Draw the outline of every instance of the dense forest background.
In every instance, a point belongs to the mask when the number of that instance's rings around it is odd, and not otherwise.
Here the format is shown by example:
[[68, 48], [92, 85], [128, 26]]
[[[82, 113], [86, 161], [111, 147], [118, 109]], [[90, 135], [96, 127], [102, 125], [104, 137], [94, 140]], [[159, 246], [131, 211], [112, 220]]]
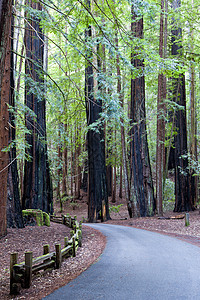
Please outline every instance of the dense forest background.
[[199, 0], [163, 0], [159, 1], [125, 0], [86, 0], [82, 1], [34, 0], [1, 0], [0, 5], [0, 84], [1, 88], [0, 99], [1, 110], [0, 115], [0, 182], [0, 235], [5, 235], [7, 226], [23, 227], [22, 209], [37, 208], [53, 214], [53, 202], [59, 202], [61, 212], [64, 201], [74, 203], [81, 197], [81, 189], [88, 193], [88, 218], [90, 222], [109, 219], [109, 196], [114, 204], [117, 193], [126, 199], [129, 216], [150, 216], [154, 214], [162, 215], [164, 210], [170, 209], [177, 212], [193, 210], [197, 207], [199, 192], [199, 130], [198, 123], [200, 115], [199, 95], [200, 76], [199, 63], [200, 53], [199, 26], [200, 4]]

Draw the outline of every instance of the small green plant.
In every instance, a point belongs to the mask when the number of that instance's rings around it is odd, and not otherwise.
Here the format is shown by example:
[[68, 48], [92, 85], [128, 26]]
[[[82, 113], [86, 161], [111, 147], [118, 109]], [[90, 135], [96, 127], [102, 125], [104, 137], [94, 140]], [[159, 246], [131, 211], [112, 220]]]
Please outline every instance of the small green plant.
[[79, 204], [75, 202], [72, 202], [69, 204], [72, 209], [73, 210], [77, 210], [75, 209], [79, 208]]
[[63, 203], [70, 201], [71, 202], [72, 201], [73, 203], [73, 197], [65, 194], [62, 194], [61, 197], [62, 204]]
[[171, 210], [173, 210], [175, 201], [175, 196], [174, 192], [175, 188], [175, 184], [172, 180], [168, 179], [166, 179], [164, 195], [164, 199], [163, 204], [164, 211]]
[[87, 218], [83, 217], [82, 218], [82, 223], [87, 223]]
[[110, 207], [109, 208], [109, 212], [111, 213], [112, 212], [117, 213], [122, 217], [120, 214], [120, 207], [124, 205], [122, 204], [121, 204], [114, 206], [114, 205]]

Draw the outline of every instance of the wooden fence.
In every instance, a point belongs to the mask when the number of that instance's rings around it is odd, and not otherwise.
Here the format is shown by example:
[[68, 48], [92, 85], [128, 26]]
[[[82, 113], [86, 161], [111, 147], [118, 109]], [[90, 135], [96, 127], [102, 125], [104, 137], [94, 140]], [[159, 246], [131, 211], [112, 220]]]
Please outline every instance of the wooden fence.
[[72, 218], [68, 215], [64, 216], [61, 217], [51, 216], [51, 221], [58, 223], [63, 224], [71, 228], [70, 235], [71, 237], [69, 241], [67, 236], [64, 239], [64, 247], [65, 248], [61, 249], [61, 244], [55, 244], [55, 251], [50, 253], [49, 250], [49, 245], [43, 245], [43, 255], [39, 257], [35, 258], [32, 257], [32, 252], [25, 252], [25, 262], [17, 263], [18, 253], [11, 253], [10, 258], [10, 294], [18, 294], [21, 287], [24, 288], [29, 288], [31, 285], [32, 279], [38, 272], [42, 270], [53, 269], [60, 269], [63, 259], [70, 257], [75, 257], [76, 255], [77, 248], [82, 246], [82, 225], [77, 222], [76, 217]]

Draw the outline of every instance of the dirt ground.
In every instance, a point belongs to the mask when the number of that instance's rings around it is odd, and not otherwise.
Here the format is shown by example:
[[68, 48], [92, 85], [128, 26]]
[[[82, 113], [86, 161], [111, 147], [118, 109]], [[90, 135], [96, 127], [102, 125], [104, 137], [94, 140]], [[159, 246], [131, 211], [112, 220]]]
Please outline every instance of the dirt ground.
[[78, 249], [76, 257], [67, 259], [62, 263], [62, 267], [58, 270], [53, 270], [52, 272], [44, 273], [40, 273], [37, 277], [33, 279], [31, 287], [28, 289], [21, 289], [20, 294], [14, 297], [9, 295], [9, 269], [10, 253], [14, 252], [18, 252], [19, 256], [18, 262], [24, 261], [24, 251], [33, 251], [33, 257], [37, 257], [43, 254], [42, 251], [42, 246], [48, 243], [50, 246], [50, 252], [55, 250], [55, 244], [60, 242], [63, 249], [64, 245], [64, 237], [68, 236], [69, 238], [70, 229], [63, 225], [52, 223], [50, 227], [27, 226], [23, 229], [8, 229], [8, 235], [0, 240], [0, 264], [1, 268], [0, 277], [0, 300], [9, 299], [18, 299], [33, 300], [41, 299], [45, 296], [51, 293], [56, 289], [66, 284], [75, 278], [97, 260], [101, 253], [102, 253], [106, 243], [106, 239], [102, 234], [95, 230], [84, 226], [83, 231], [82, 247]]
[[[130, 219], [128, 215], [127, 207], [124, 199], [117, 198], [116, 203], [109, 202], [109, 207], [112, 208], [110, 214], [111, 218], [112, 219], [104, 223], [117, 224], [154, 231], [163, 233], [164, 234], [187, 236], [193, 237], [198, 240], [198, 237], [200, 240], [200, 210], [198, 209], [189, 213], [190, 226], [186, 227], [184, 218], [179, 219], [168, 219], [166, 218], [173, 217], [184, 217], [185, 213], [175, 213], [171, 211], [166, 211], [163, 215], [166, 219], [160, 219], [159, 220], [158, 216], [141, 218], [134, 218]], [[87, 201], [85, 196], [83, 193], [83, 200], [76, 200], [76, 202], [71, 205], [70, 203], [65, 203], [64, 207], [64, 211], [70, 211], [71, 214], [77, 216], [78, 220], [87, 219]], [[114, 212], [115, 208], [118, 208], [119, 205], [119, 212]], [[57, 207], [56, 209], [56, 213], [59, 214]]]
[[[52, 292], [56, 289], [64, 285], [76, 277], [98, 259], [106, 244], [106, 238], [96, 230], [83, 226], [83, 247], [78, 249], [76, 258], [69, 258], [62, 263], [62, 267], [58, 270], [54, 270], [50, 273], [40, 274], [33, 280], [31, 288], [26, 290], [21, 290], [19, 295], [15, 297], [9, 295], [9, 261], [11, 252], [19, 252], [18, 262], [24, 261], [24, 251], [33, 251], [33, 258], [42, 254], [42, 246], [46, 244], [50, 244], [50, 251], [54, 251], [55, 243], [60, 242], [63, 248], [64, 237], [69, 235], [70, 229], [63, 225], [52, 223], [50, 227], [27, 226], [23, 229], [8, 229], [8, 235], [0, 240], [0, 264], [1, 268], [0, 277], [0, 299], [24, 299], [28, 300], [37, 299], [41, 299]], [[172, 236], [194, 244], [200, 247], [200, 217], [199, 210], [190, 213], [190, 226], [186, 227], [184, 219], [160, 219], [156, 216], [148, 218], [137, 218], [129, 219], [126, 206], [122, 199], [117, 198], [117, 203], [110, 203], [110, 206], [117, 208], [119, 204], [123, 203], [118, 212], [111, 212], [111, 216], [112, 220], [105, 222], [111, 224], [117, 224], [154, 231]], [[68, 213], [72, 216], [76, 215], [79, 221], [87, 218], [87, 201], [84, 194], [82, 199], [72, 203], [66, 202], [63, 207], [63, 213]], [[177, 214], [172, 212], [168, 212], [163, 216], [168, 217], [177, 216]], [[55, 211], [56, 215], [60, 215], [59, 204], [55, 204]]]

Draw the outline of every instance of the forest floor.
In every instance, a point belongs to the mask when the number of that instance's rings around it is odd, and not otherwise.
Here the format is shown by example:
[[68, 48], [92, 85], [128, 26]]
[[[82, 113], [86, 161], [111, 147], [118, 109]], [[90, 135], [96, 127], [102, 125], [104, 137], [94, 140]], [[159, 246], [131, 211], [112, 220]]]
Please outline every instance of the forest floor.
[[[33, 258], [42, 254], [42, 246], [46, 244], [50, 244], [50, 251], [54, 251], [54, 244], [60, 242], [63, 249], [64, 237], [69, 235], [70, 229], [63, 225], [52, 223], [50, 227], [27, 226], [23, 229], [8, 229], [8, 234], [0, 240], [0, 264], [1, 268], [0, 275], [0, 299], [24, 299], [29, 300], [36, 299], [41, 299], [52, 292], [56, 289], [66, 284], [75, 278], [97, 260], [106, 245], [106, 238], [100, 232], [83, 225], [83, 247], [78, 249], [76, 258], [69, 258], [62, 263], [61, 269], [40, 274], [33, 280], [32, 285], [29, 289], [22, 289], [19, 295], [14, 297], [9, 295], [9, 265], [10, 253], [15, 252], [19, 253], [18, 261], [21, 262], [25, 259], [23, 256], [25, 251], [33, 251]], [[117, 198], [116, 203], [110, 203], [111, 208], [113, 206], [117, 208], [120, 203], [124, 204], [119, 208], [119, 212], [111, 212], [111, 220], [104, 222], [108, 224], [115, 224], [149, 230], [164, 234], [170, 235], [185, 241], [196, 245], [200, 247], [200, 215], [198, 209], [190, 213], [190, 226], [185, 227], [185, 219], [159, 219], [157, 216], [144, 218], [135, 218], [129, 219], [126, 206], [123, 200]], [[68, 213], [72, 216], [76, 215], [79, 221], [87, 218], [87, 202], [86, 197], [83, 193], [82, 199], [71, 203], [66, 202], [63, 206], [63, 213]], [[164, 217], [174, 217], [181, 214], [170, 212], [165, 212]], [[56, 215], [60, 214], [57, 202], [55, 210]]]

